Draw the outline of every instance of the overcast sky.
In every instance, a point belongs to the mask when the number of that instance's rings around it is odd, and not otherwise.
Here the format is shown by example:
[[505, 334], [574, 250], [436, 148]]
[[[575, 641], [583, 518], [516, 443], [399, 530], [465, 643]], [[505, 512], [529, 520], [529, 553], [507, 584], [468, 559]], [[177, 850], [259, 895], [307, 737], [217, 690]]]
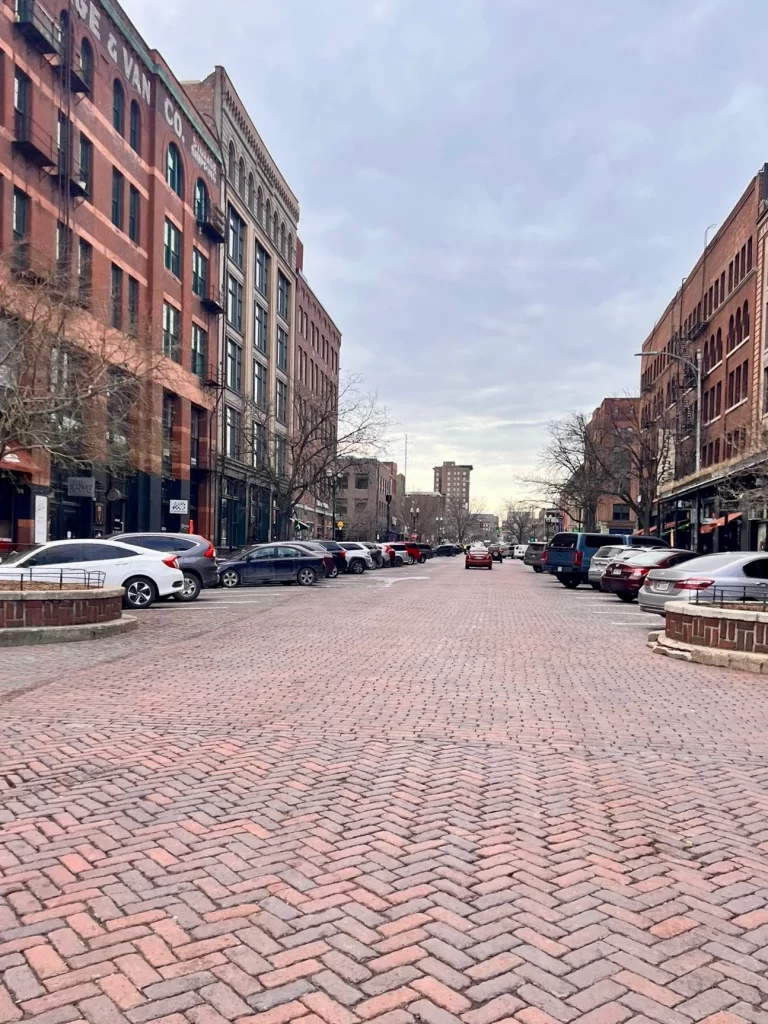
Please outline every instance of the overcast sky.
[[592, 410], [604, 397], [636, 386], [640, 371], [634, 354], [703, 246], [706, 227], [724, 217], [768, 154], [765, 54], [768, 35], [765, 0], [223, 0], [122, 0], [148, 43], [161, 51], [181, 79], [205, 76], [218, 62], [226, 66], [269, 149], [300, 201], [306, 276], [343, 332], [342, 367], [363, 374], [396, 420], [392, 457], [403, 462], [403, 434], [408, 433], [408, 489], [432, 489], [431, 467], [447, 458], [475, 465], [471, 491], [495, 511], [505, 498], [526, 493], [515, 479], [533, 471], [550, 419], [574, 409]]

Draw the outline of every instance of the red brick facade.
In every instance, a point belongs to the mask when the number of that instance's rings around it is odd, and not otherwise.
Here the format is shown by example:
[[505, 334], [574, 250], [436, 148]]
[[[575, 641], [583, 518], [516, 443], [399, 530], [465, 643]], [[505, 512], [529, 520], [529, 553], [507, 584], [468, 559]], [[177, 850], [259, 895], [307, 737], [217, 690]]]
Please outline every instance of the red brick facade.
[[717, 608], [707, 609], [700, 606], [693, 610], [673, 610], [667, 606], [665, 634], [668, 638], [678, 642], [716, 649], [768, 655], [768, 614], [746, 610], [740, 613], [730, 608], [725, 611]]
[[122, 612], [122, 593], [112, 590], [102, 594], [93, 592], [75, 593], [66, 591], [63, 596], [47, 594], [30, 594], [20, 598], [18, 594], [0, 592], [0, 629], [70, 626], [101, 623], [120, 619]]

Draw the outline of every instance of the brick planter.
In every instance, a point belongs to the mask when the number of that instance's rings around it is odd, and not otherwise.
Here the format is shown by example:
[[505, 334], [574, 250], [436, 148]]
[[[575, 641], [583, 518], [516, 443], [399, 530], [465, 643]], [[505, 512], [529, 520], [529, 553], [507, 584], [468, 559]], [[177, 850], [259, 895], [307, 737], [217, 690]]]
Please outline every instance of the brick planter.
[[73, 589], [69, 590], [40, 590], [22, 591], [0, 590], [0, 646], [14, 646], [27, 643], [64, 642], [68, 640], [90, 639], [123, 631], [135, 625], [135, 619], [121, 615], [123, 590], [120, 586], [96, 590]]
[[768, 612], [752, 610], [749, 604], [734, 604], [723, 607], [705, 604], [697, 605], [679, 601], [666, 604], [665, 630], [661, 633], [652, 635], [650, 645], [655, 652], [686, 660], [768, 674]]

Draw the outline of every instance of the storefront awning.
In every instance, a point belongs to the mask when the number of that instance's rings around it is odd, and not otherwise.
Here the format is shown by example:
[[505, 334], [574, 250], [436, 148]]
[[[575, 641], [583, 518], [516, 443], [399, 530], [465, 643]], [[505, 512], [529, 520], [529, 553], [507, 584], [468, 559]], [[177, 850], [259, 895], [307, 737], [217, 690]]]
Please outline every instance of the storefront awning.
[[0, 460], [0, 469], [13, 471], [31, 475], [39, 473], [39, 467], [28, 452], [15, 445], [11, 444]]
[[676, 521], [672, 520], [674, 521], [669, 521], [664, 524], [663, 529], [666, 531], [670, 531], [676, 528]]
[[729, 523], [740, 517], [743, 514], [740, 512], [734, 512], [728, 514], [727, 518], [727, 522]]
[[297, 519], [294, 519], [294, 528], [300, 530], [304, 530], [308, 531], [312, 528], [307, 524]]

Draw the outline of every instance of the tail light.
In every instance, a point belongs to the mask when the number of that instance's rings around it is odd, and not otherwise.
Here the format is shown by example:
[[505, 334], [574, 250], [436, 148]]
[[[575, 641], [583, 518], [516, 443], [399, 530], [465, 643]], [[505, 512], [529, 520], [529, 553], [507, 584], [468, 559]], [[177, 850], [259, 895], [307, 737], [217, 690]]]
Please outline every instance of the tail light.
[[583, 552], [579, 551], [576, 551], [574, 557], [574, 568], [581, 568], [583, 561]]
[[344, 549], [340, 549], [337, 553], [338, 554], [344, 559], [346, 560], [347, 553]]
[[209, 545], [207, 549], [204, 553], [203, 557], [214, 559], [216, 558], [216, 550], [213, 544], [209, 543]]
[[673, 584], [673, 589], [692, 590], [697, 591], [707, 589], [715, 584], [714, 580], [693, 577], [689, 579], [680, 581]]
[[548, 561], [548, 555], [547, 551], [544, 551], [542, 555], [542, 565], [546, 565]]
[[641, 578], [646, 576], [650, 570], [650, 567], [646, 568], [638, 568], [631, 571], [628, 566], [624, 571], [630, 575], [634, 578]]
[[171, 555], [162, 559], [163, 563], [170, 568], [174, 569], [178, 569], [179, 565], [177, 557], [173, 555]]

